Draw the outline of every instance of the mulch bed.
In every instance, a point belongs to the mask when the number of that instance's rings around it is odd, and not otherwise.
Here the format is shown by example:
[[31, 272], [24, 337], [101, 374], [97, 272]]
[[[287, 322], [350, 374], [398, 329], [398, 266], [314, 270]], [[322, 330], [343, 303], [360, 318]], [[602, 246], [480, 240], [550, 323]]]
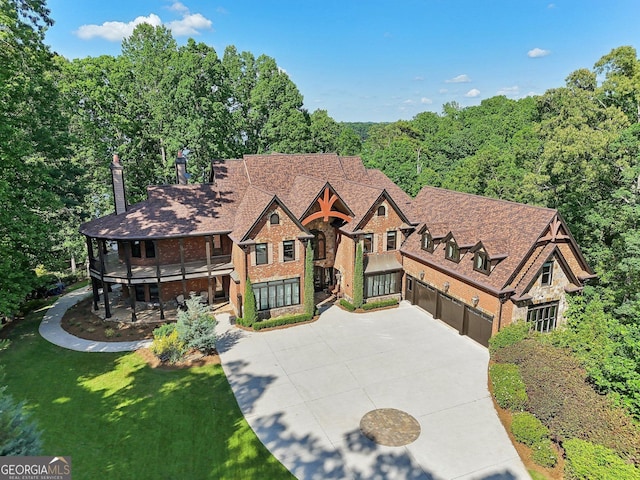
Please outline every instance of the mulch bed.
[[134, 352], [147, 362], [146, 363], [152, 368], [163, 370], [175, 370], [221, 363], [220, 358], [217, 354], [205, 356], [197, 352], [186, 355], [184, 359], [175, 364], [163, 363], [147, 348], [142, 348]]
[[62, 319], [61, 325], [64, 330], [73, 335], [84, 339], [96, 341], [112, 342], [133, 341], [153, 338], [153, 330], [162, 324], [160, 323], [128, 323], [104, 320], [94, 314], [92, 310], [92, 299], [90, 298], [82, 301], [67, 310]]

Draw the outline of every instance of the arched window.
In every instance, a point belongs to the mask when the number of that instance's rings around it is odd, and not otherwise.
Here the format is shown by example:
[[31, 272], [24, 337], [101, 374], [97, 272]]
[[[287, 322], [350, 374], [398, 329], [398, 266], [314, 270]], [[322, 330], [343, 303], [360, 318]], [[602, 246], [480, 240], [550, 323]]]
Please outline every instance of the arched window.
[[270, 224], [273, 225], [277, 225], [280, 223], [279, 220], [279, 215], [275, 212], [271, 214], [270, 219]]
[[385, 216], [386, 214], [386, 208], [384, 205], [380, 205], [377, 210], [377, 215], [380, 216]]
[[314, 260], [321, 260], [326, 258], [326, 238], [323, 232], [318, 230], [312, 230], [311, 232], [314, 236], [312, 242], [312, 246], [314, 254]]

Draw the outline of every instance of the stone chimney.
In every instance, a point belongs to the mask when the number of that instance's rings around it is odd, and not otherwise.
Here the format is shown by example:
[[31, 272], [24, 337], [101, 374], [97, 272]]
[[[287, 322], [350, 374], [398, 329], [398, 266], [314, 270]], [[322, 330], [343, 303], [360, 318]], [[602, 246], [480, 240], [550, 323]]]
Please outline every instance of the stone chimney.
[[115, 207], [115, 213], [118, 215], [126, 212], [127, 206], [123, 173], [123, 168], [120, 162], [118, 154], [113, 154], [113, 160], [110, 167], [112, 174], [112, 183]]
[[187, 185], [189, 176], [186, 169], [187, 160], [184, 156], [182, 150], [179, 150], [175, 162], [177, 181], [178, 185]]

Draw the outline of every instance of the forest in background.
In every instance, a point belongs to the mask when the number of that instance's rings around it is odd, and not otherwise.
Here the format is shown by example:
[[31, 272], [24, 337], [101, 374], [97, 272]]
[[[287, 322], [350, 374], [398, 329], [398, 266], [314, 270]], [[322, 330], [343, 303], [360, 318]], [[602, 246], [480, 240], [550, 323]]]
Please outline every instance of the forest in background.
[[413, 196], [425, 184], [559, 209], [599, 277], [598, 285], [586, 289], [574, 306], [568, 325], [575, 334], [569, 345], [583, 360], [597, 389], [614, 394], [636, 417], [640, 416], [640, 153], [640, 64], [635, 47], [621, 46], [604, 55], [595, 65], [569, 73], [565, 84], [535, 97], [513, 100], [500, 96], [483, 100], [479, 106], [463, 108], [453, 102], [444, 105], [441, 113], [424, 112], [410, 120], [384, 124], [340, 124], [321, 109], [310, 113], [304, 108], [302, 94], [273, 58], [227, 47], [221, 57], [212, 47], [192, 40], [180, 47], [167, 29], [141, 24], [122, 44], [121, 55], [69, 60], [53, 54], [44, 43], [45, 30], [52, 22], [43, 0], [13, 0], [0, 4], [0, 148], [0, 293], [0, 315], [11, 316], [38, 283], [36, 268], [55, 271], [67, 268], [72, 257], [81, 265], [85, 257], [84, 241], [76, 230], [81, 222], [112, 212], [109, 166], [112, 154], [118, 153], [125, 164], [129, 202], [143, 200], [147, 184], [174, 183], [173, 160], [178, 149], [188, 147], [192, 181], [203, 181], [211, 159], [236, 158], [252, 153], [337, 152], [344, 155], [361, 155], [368, 167], [379, 168]]

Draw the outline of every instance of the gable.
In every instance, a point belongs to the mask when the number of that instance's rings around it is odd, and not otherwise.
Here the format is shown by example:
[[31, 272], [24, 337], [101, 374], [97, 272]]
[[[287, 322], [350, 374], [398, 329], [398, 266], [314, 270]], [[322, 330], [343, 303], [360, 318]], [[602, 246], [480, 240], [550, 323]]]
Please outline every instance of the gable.
[[[308, 236], [311, 234], [307, 230], [278, 198], [279, 197], [275, 196], [271, 200], [256, 218], [253, 224], [242, 238], [242, 242], [259, 239], [276, 241], [286, 237]], [[278, 223], [272, 225], [271, 216], [276, 215], [278, 219]]]
[[331, 185], [327, 182], [323, 188], [318, 194], [302, 216], [302, 225], [306, 225], [316, 219], [321, 219], [326, 222], [331, 218], [337, 218], [346, 222], [350, 222], [354, 215], [353, 213], [342, 199], [336, 192]]
[[378, 213], [378, 209], [382, 206], [386, 209], [382, 221], [390, 227], [395, 226], [402, 229], [411, 229], [413, 228], [409, 220], [404, 213], [397, 205], [389, 194], [384, 189], [376, 200], [375, 200], [366, 213], [354, 228], [354, 230], [359, 230], [370, 229], [372, 223], [379, 223], [381, 219]]

